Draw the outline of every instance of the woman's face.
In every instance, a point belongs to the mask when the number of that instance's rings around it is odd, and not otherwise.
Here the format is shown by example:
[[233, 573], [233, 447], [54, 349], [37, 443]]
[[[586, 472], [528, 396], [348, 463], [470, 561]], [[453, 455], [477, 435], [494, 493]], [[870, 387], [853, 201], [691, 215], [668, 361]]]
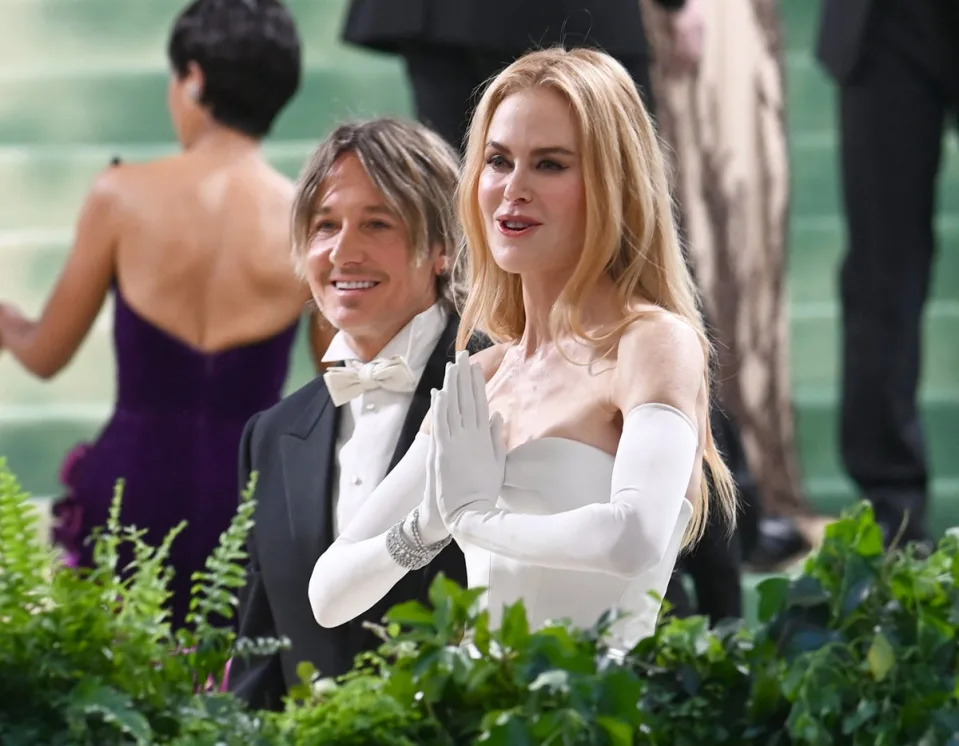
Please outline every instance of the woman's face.
[[586, 213], [585, 191], [579, 140], [569, 104], [565, 98], [548, 88], [534, 88], [508, 96], [500, 103], [491, 120], [485, 145], [485, 162], [479, 178], [478, 197], [487, 242], [495, 262], [503, 271], [525, 275], [544, 274], [569, 276], [583, 251]]

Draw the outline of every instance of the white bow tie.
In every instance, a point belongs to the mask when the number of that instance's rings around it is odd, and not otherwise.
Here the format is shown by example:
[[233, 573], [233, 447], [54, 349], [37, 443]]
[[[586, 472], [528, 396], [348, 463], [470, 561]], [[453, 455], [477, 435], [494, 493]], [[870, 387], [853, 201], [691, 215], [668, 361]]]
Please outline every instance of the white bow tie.
[[361, 363], [357, 361], [348, 361], [344, 367], [333, 367], [324, 372], [324, 379], [334, 405], [339, 406], [367, 391], [380, 388], [395, 392], [410, 392], [415, 389], [416, 381], [408, 364], [403, 357], [397, 356], [392, 358], [376, 359], [367, 363]]

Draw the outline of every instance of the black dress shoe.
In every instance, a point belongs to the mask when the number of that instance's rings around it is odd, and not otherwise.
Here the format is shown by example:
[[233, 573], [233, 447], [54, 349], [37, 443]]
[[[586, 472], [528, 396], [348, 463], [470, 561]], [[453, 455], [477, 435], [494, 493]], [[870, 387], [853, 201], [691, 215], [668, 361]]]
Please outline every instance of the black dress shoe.
[[772, 572], [781, 570], [809, 551], [811, 547], [801, 532], [794, 518], [783, 516], [781, 517], [763, 517], [759, 522], [755, 548], [744, 561], [751, 570], [762, 572]]

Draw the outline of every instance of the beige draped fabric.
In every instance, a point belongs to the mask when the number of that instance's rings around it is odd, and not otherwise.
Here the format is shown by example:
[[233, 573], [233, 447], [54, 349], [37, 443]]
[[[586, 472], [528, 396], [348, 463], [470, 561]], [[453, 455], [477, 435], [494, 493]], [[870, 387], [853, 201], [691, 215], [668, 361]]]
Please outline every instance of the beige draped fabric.
[[[706, 29], [704, 56], [697, 74], [669, 78], [659, 62], [653, 65], [653, 87], [662, 137], [673, 148], [677, 192], [686, 238], [719, 345], [722, 401], [740, 425], [748, 460], [762, 491], [765, 509], [772, 514], [798, 515], [810, 512], [802, 496], [795, 447], [795, 425], [789, 374], [789, 345], [785, 272], [785, 252], [789, 199], [789, 170], [784, 106], [783, 41], [776, 0], [702, 0]], [[663, 11], [648, 0], [642, 1], [654, 50], [662, 50], [666, 40]]]

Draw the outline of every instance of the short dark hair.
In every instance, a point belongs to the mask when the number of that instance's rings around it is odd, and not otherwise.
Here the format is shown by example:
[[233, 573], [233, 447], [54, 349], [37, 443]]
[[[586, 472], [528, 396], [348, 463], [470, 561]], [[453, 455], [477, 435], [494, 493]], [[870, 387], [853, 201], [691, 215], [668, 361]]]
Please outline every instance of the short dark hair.
[[181, 78], [187, 74], [190, 62], [195, 62], [204, 73], [204, 85], [201, 102], [208, 106], [214, 119], [224, 125], [258, 138], [268, 134], [275, 118], [297, 91], [301, 77], [301, 43], [293, 17], [281, 0], [194, 0], [175, 20], [168, 44], [168, 55], [175, 74]]

